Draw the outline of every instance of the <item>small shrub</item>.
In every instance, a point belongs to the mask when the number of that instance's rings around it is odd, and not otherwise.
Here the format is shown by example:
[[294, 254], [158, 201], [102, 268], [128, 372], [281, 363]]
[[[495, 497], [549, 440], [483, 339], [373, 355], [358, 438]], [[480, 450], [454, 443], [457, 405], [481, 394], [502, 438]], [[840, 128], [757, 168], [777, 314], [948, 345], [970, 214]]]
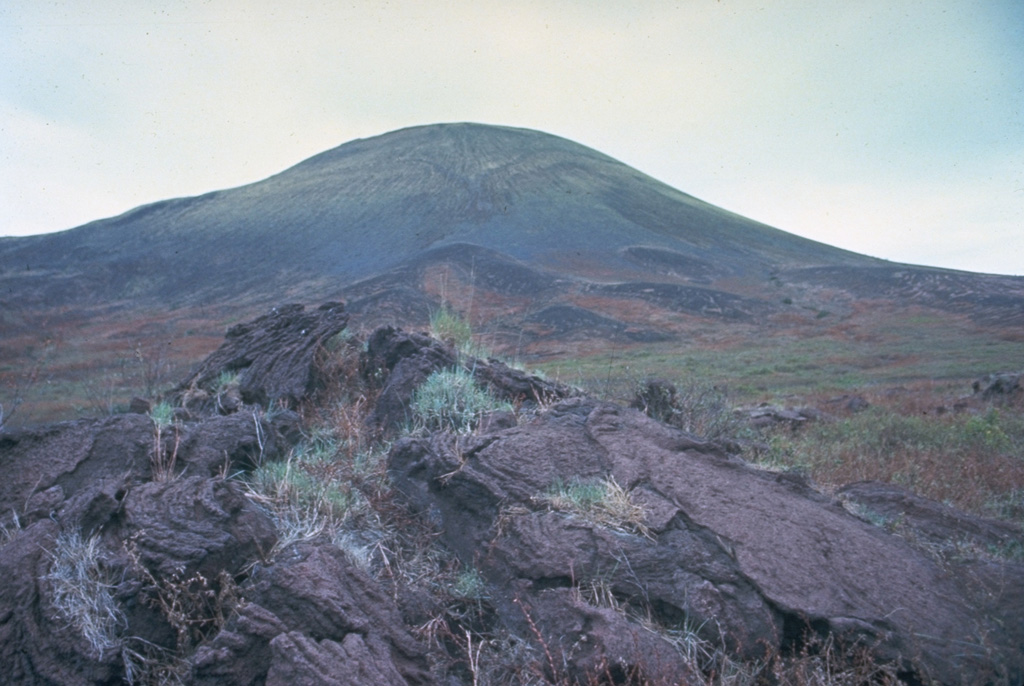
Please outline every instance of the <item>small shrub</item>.
[[1004, 419], [999, 411], [992, 409], [983, 415], [969, 417], [963, 424], [961, 431], [960, 442], [963, 447], [969, 447], [988, 452], [1005, 452], [1011, 450], [1014, 446], [1011, 437], [1004, 426]]
[[162, 428], [169, 426], [174, 422], [174, 407], [167, 402], [163, 401], [158, 403], [150, 410], [149, 415], [156, 425]]
[[[166, 402], [160, 402], [150, 410], [150, 416], [155, 426], [153, 453], [151, 457], [152, 476], [155, 481], [167, 481], [174, 478], [177, 455], [181, 437], [179, 427], [174, 420], [174, 408]], [[174, 427], [174, 445], [169, 451], [164, 443], [164, 430], [172, 426]]]
[[141, 561], [134, 540], [129, 540], [125, 548], [131, 561], [131, 569], [141, 583], [139, 600], [158, 611], [173, 629], [176, 635], [173, 649], [161, 646], [136, 636], [127, 636], [122, 640], [121, 655], [125, 670], [125, 680], [130, 684], [150, 684], [162, 686], [178, 686], [187, 682], [190, 671], [189, 657], [193, 655], [197, 646], [218, 632], [241, 601], [235, 579], [223, 569], [216, 579], [208, 579], [197, 571], [187, 576], [181, 571], [166, 576], [153, 574]]
[[511, 405], [497, 399], [494, 395], [477, 385], [471, 373], [461, 368], [434, 372], [413, 392], [412, 409], [416, 422], [428, 431], [448, 430], [458, 433], [465, 433], [473, 430], [484, 413], [497, 410], [511, 410]]
[[198, 644], [214, 635], [226, 622], [232, 611], [240, 602], [237, 584], [227, 571], [221, 570], [217, 578], [209, 579], [197, 571], [188, 576], [177, 574], [158, 578], [139, 561], [137, 552], [129, 545], [129, 551], [135, 571], [144, 582], [141, 596], [147, 604], [159, 610], [175, 631], [177, 652], [180, 657], [191, 653]]
[[477, 600], [481, 599], [485, 596], [486, 584], [477, 569], [463, 569], [456, 577], [452, 587], [452, 593], [458, 598], [472, 600]]
[[711, 441], [742, 437], [748, 430], [742, 419], [734, 412], [727, 395], [721, 388], [710, 384], [694, 381], [678, 385], [662, 379], [648, 379], [637, 387], [632, 405], [655, 419]]
[[[315, 391], [302, 408], [302, 412], [309, 419], [314, 419], [308, 415], [323, 414], [341, 406], [357, 409], [368, 400], [367, 394], [369, 390], [363, 382], [360, 369], [360, 357], [366, 343], [348, 329], [344, 329], [326, 341], [316, 352], [314, 360], [314, 367], [317, 384]], [[327, 418], [322, 416], [313, 421], [323, 423]]]

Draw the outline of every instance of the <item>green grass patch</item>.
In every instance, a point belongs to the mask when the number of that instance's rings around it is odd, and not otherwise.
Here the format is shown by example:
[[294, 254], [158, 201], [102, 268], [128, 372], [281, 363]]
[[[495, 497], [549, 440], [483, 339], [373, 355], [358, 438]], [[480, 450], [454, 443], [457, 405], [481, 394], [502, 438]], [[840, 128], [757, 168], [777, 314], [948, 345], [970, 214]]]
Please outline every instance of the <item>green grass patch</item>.
[[486, 597], [486, 582], [475, 568], [462, 569], [454, 578], [451, 589], [452, 594], [457, 598], [468, 600], [479, 600]]
[[414, 392], [411, 405], [416, 425], [430, 431], [447, 430], [459, 433], [471, 432], [485, 413], [498, 410], [512, 410], [511, 405], [498, 399], [491, 393], [478, 385], [469, 371], [461, 368], [435, 371]]
[[214, 388], [213, 389], [215, 394], [221, 394], [233, 387], [237, 387], [239, 382], [239, 375], [237, 372], [229, 371], [222, 371], [218, 376], [214, 384]]
[[[380, 448], [374, 449], [351, 446], [328, 430], [313, 430], [308, 438], [291, 450], [286, 460], [261, 464], [246, 478], [251, 498], [265, 507], [276, 521], [280, 539], [277, 549], [282, 549], [298, 541], [325, 536], [339, 543], [350, 541], [346, 533], [356, 529], [374, 517], [366, 491], [372, 494], [380, 489], [378, 482], [382, 477]], [[346, 549], [358, 556], [362, 553], [344, 544]]]

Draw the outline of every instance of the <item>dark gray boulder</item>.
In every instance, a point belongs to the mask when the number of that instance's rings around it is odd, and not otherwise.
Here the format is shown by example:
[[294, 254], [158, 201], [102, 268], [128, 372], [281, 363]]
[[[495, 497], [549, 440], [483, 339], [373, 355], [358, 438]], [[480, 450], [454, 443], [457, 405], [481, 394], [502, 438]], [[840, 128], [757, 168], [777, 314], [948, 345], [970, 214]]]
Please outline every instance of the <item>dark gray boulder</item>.
[[277, 541], [275, 529], [267, 516], [242, 493], [242, 487], [236, 482], [197, 476], [143, 484], [131, 490], [125, 499], [116, 534], [120, 540], [130, 541], [138, 562], [159, 579], [187, 578], [197, 573], [208, 579], [216, 579], [222, 571], [234, 576], [240, 574], [246, 565], [270, 553]]
[[[244, 683], [283, 683], [289, 679], [299, 679], [293, 683], [319, 684], [379, 683], [396, 684], [431, 684], [425, 651], [404, 624], [393, 599], [385, 595], [381, 587], [352, 564], [337, 547], [304, 545], [295, 548], [285, 559], [258, 570], [245, 591], [249, 602], [217, 636], [198, 650], [194, 659], [195, 684]], [[358, 681], [362, 675], [370, 681]]]
[[297, 631], [277, 635], [270, 643], [271, 662], [266, 681], [267, 686], [292, 686], [320, 684], [327, 686], [363, 686], [369, 684], [384, 686], [406, 686], [409, 682], [397, 669], [392, 658], [390, 647], [375, 635], [366, 636], [356, 633], [348, 633], [340, 642], [324, 639], [317, 641]]
[[1018, 373], [1003, 372], [985, 376], [973, 382], [972, 387], [975, 394], [986, 400], [1009, 400], [1020, 396], [1024, 390], [1021, 385], [1021, 378], [1024, 374]]
[[873, 521], [880, 522], [926, 545], [937, 546], [962, 546], [967, 544], [983, 550], [996, 551], [1020, 545], [1024, 554], [1024, 532], [1021, 527], [1008, 521], [981, 517], [969, 514], [947, 505], [921, 497], [898, 485], [872, 481], [863, 481], [846, 485], [836, 491], [836, 495]]
[[282, 306], [251, 322], [237, 325], [228, 330], [224, 343], [202, 363], [192, 375], [176, 388], [174, 396], [180, 398], [190, 391], [211, 391], [219, 377], [225, 372], [237, 375], [241, 402], [265, 406], [273, 400], [292, 406], [315, 389], [316, 381], [315, 355], [326, 341], [343, 330], [350, 319], [342, 303], [327, 303], [312, 311], [306, 311], [304, 306], [296, 304]]
[[112, 483], [114, 493], [131, 483], [141, 483], [151, 478], [151, 466], [155, 435], [153, 422], [146, 416], [130, 414], [99, 419], [85, 419], [0, 434], [0, 522], [25, 527], [40, 519], [48, 518], [62, 508], [69, 498], [79, 496], [78, 507], [88, 510], [91, 496], [80, 492], [108, 492]]

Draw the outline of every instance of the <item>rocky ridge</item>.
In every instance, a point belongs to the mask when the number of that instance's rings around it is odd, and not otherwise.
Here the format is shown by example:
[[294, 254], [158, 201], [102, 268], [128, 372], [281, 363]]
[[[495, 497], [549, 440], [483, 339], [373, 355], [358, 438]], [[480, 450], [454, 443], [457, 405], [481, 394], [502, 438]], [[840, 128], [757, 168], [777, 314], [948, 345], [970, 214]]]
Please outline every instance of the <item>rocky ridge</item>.
[[[222, 347], [151, 411], [0, 433], [0, 574], [0, 663], [11, 684], [455, 684], [459, 683], [646, 684], [712, 683], [726, 664], [760, 666], [747, 683], [771, 683], [771, 665], [831, 646], [871, 660], [878, 673], [910, 684], [1023, 683], [1024, 671], [1024, 564], [983, 556], [943, 561], [872, 521], [876, 516], [904, 521], [932, 543], [969, 538], [985, 546], [1023, 545], [1020, 528], [967, 515], [888, 486], [858, 483], [832, 499], [797, 476], [754, 468], [720, 443], [705, 441], [635, 410], [600, 401], [492, 360], [472, 358], [428, 336], [386, 326], [372, 333], [363, 349], [343, 338], [349, 315], [339, 302], [313, 310], [288, 305], [230, 331]], [[354, 476], [348, 498], [372, 500], [373, 518], [393, 520], [396, 539], [369, 538], [353, 523], [338, 536], [325, 527], [295, 535], [253, 485], [262, 468], [298, 469], [298, 452], [313, 440], [310, 416], [345, 397], [348, 408], [333, 407], [336, 419], [355, 406], [361, 440], [382, 454], [383, 487]], [[468, 431], [414, 429], [414, 396], [435, 371], [460, 368], [503, 404]], [[350, 458], [340, 448], [323, 460], [328, 464]], [[403, 551], [397, 542], [403, 534], [421, 547]], [[326, 362], [339, 345], [345, 365]], [[698, 660], [686, 646], [712, 649]]]

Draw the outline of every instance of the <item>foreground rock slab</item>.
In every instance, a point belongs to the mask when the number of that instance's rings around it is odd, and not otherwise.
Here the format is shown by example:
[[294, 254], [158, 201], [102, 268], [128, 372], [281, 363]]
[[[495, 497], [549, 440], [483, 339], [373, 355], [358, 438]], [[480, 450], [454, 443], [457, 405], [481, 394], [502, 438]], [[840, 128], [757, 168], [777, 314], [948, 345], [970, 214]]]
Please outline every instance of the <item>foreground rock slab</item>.
[[288, 557], [255, 573], [247, 593], [249, 601], [219, 634], [195, 653], [195, 684], [255, 684], [266, 678], [266, 684], [431, 684], [424, 650], [404, 624], [394, 603], [372, 579], [352, 565], [340, 550], [331, 546], [304, 545], [293, 549]]
[[[567, 630], [564, 613], [573, 614], [563, 596], [571, 590], [600, 584], [623, 605], [645, 608], [665, 628], [690, 627], [738, 655], [750, 657], [795, 647], [815, 636], [831, 634], [845, 644], [866, 645], [877, 657], [926, 682], [954, 683], [1021, 678], [1024, 672], [1021, 590], [1024, 585], [1024, 565], [992, 564], [980, 575], [974, 566], [944, 567], [900, 538], [855, 516], [796, 477], [755, 469], [718, 448], [654, 421], [636, 411], [587, 399], [574, 399], [557, 404], [528, 424], [491, 434], [461, 438], [443, 435], [399, 441], [392, 450], [390, 466], [397, 486], [413, 506], [436, 521], [446, 543], [489, 579], [508, 623], [537, 622], [554, 647], [581, 658], [578, 669], [585, 672], [592, 623], [581, 619], [576, 630]], [[617, 483], [643, 514], [641, 523], [595, 521], [584, 513], [552, 507], [549, 495], [559, 483]], [[541, 621], [552, 604], [560, 606], [559, 621]], [[529, 618], [521, 608], [528, 606], [537, 609]]]

